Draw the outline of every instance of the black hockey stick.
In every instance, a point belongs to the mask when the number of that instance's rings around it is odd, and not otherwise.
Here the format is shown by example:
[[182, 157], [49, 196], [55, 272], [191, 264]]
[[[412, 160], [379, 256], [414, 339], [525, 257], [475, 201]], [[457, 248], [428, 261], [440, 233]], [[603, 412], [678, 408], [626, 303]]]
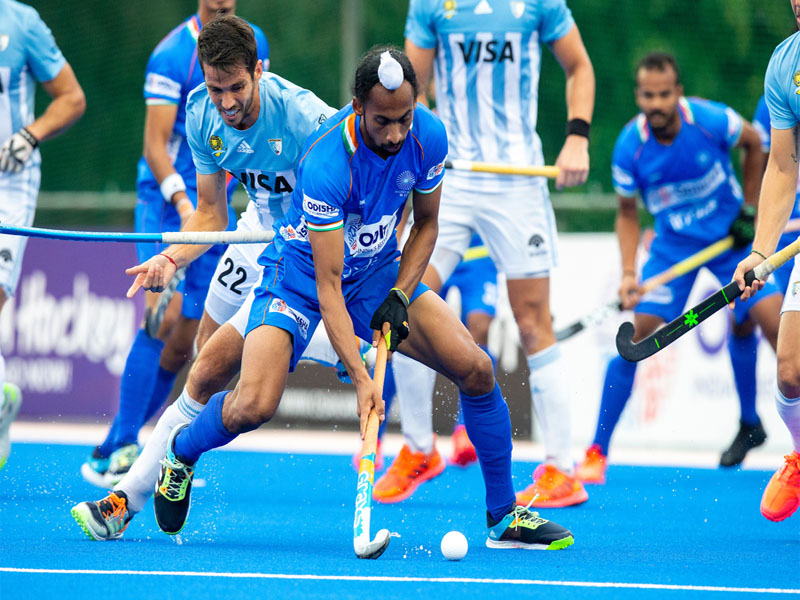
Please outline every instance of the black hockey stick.
[[[627, 321], [620, 326], [616, 338], [616, 346], [620, 355], [628, 361], [637, 362], [649, 357], [663, 349], [741, 295], [737, 282], [731, 282], [679, 317], [637, 343], [633, 343], [634, 325]], [[752, 270], [745, 273], [745, 281], [748, 286], [756, 279], [762, 280], [800, 252], [800, 237], [786, 247], [772, 255]]]

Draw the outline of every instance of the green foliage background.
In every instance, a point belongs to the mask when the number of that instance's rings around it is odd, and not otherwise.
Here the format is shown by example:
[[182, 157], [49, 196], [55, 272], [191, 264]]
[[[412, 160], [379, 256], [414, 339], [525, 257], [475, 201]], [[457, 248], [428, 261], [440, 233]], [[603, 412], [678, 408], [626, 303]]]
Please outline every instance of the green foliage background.
[[[620, 128], [635, 114], [632, 71], [640, 55], [658, 48], [675, 53], [682, 68], [686, 93], [727, 102], [749, 120], [763, 88], [763, 73], [774, 47], [795, 30], [788, 0], [568, 0], [596, 69], [597, 97], [592, 134], [592, 171], [584, 192], [611, 192], [609, 170], [611, 150]], [[142, 100], [143, 73], [149, 54], [162, 37], [197, 8], [196, 0], [152, 1], [40, 0], [31, 2], [52, 30], [87, 94], [88, 106], [84, 118], [65, 135], [44, 144], [43, 190], [133, 191], [135, 185], [135, 166], [141, 152], [144, 106]], [[271, 45], [271, 70], [311, 90], [333, 106], [341, 105], [340, 82], [352, 74], [340, 72], [342, 0], [239, 0], [237, 13], [263, 28]], [[563, 73], [551, 54], [545, 52], [540, 90], [539, 128], [549, 162], [555, 159], [563, 139], [565, 117]], [[373, 44], [391, 42], [402, 46], [407, 0], [362, 0], [361, 20], [364, 50]], [[40, 88], [37, 97], [37, 115], [47, 103], [47, 97]]]

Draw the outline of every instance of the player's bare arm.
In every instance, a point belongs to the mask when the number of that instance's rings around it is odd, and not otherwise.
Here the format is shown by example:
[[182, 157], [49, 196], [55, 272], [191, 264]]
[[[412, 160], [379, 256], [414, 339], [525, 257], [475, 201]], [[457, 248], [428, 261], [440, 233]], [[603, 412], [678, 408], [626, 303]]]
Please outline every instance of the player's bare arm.
[[[552, 51], [566, 74], [566, 100], [568, 121], [579, 118], [589, 124], [592, 120], [595, 94], [595, 78], [594, 71], [577, 26], [573, 25], [570, 32], [552, 44]], [[583, 184], [587, 179], [589, 168], [588, 137], [576, 134], [568, 134], [555, 164], [561, 169], [555, 186], [559, 189]]]
[[435, 48], [428, 49], [419, 47], [409, 40], [405, 40], [405, 52], [411, 62], [417, 77], [420, 92], [417, 101], [427, 106], [429, 105], [427, 94], [432, 79], [433, 67], [436, 52]]
[[70, 65], [66, 63], [56, 77], [49, 81], [42, 82], [42, 86], [53, 99], [43, 114], [26, 128], [39, 142], [55, 137], [67, 129], [83, 115], [86, 107], [85, 95]]
[[761, 149], [761, 140], [755, 128], [748, 121], [742, 120], [742, 131], [736, 147], [741, 148], [741, 158], [743, 181], [743, 189], [745, 202], [753, 206], [757, 205], [763, 170], [763, 153]]
[[636, 259], [640, 233], [640, 226], [636, 196], [626, 197], [618, 195], [618, 209], [615, 221], [615, 228], [621, 253], [622, 275], [619, 291], [620, 300], [624, 309], [631, 309], [639, 302], [638, 281], [636, 267]]
[[164, 200], [173, 203], [180, 216], [182, 225], [188, 220], [194, 210], [193, 206], [184, 189], [174, 185], [170, 187], [170, 183], [174, 181], [184, 183], [175, 169], [167, 151], [167, 145], [172, 134], [178, 110], [178, 105], [174, 104], [147, 105], [146, 110], [143, 149], [143, 155], [155, 178], [162, 187], [162, 194], [165, 190], [171, 197]]
[[[190, 263], [205, 252], [210, 247], [206, 245], [174, 244], [140, 265], [126, 270], [126, 274], [136, 277], [126, 296], [131, 298], [139, 288], [155, 292], [162, 291], [177, 269]], [[197, 210], [193, 213], [181, 229], [185, 231], [220, 231], [226, 229], [228, 220], [226, 189], [226, 171], [219, 171], [213, 174], [197, 174], [198, 196]]]
[[771, 149], [760, 193], [756, 234], [752, 246], [753, 252], [738, 265], [733, 278], [743, 292], [740, 298], [745, 301], [763, 287], [763, 281], [755, 280], [752, 285], [745, 287], [744, 274], [762, 262], [764, 257], [773, 253], [791, 213], [795, 200], [798, 175], [798, 124], [790, 129], [780, 130], [771, 128]]
[[402, 253], [397, 281], [395, 287], [400, 289], [410, 298], [422, 278], [433, 251], [438, 234], [438, 215], [442, 184], [437, 189], [427, 195], [414, 191], [413, 196], [413, 209], [414, 221]]
[[312, 248], [317, 291], [321, 316], [332, 345], [344, 365], [356, 388], [357, 396], [357, 413], [360, 418], [362, 439], [364, 436], [370, 409], [374, 407], [381, 421], [384, 419], [385, 408], [381, 392], [370, 377], [363, 363], [356, 343], [354, 328], [343, 297], [341, 283], [344, 259], [344, 238], [343, 229], [323, 232], [309, 231], [309, 239]]

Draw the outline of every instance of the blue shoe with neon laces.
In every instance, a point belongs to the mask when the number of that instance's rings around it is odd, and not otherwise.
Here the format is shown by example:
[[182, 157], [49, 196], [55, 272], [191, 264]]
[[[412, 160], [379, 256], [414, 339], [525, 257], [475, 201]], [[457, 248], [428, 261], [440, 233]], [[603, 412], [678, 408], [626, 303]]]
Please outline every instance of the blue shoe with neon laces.
[[558, 550], [566, 548], [574, 543], [574, 539], [570, 531], [555, 523], [539, 517], [538, 513], [529, 510], [530, 504], [524, 507], [515, 504], [505, 516], [495, 523], [487, 512], [487, 523], [489, 532], [486, 544], [487, 548], [506, 549], [512, 548], [536, 550]]
[[180, 532], [184, 526], [189, 512], [194, 465], [184, 463], [174, 453], [175, 438], [189, 424], [181, 424], [173, 428], [168, 439], [166, 456], [161, 460], [161, 467], [155, 489], [154, 500], [154, 508], [156, 520], [160, 529], [167, 534], [174, 535]]

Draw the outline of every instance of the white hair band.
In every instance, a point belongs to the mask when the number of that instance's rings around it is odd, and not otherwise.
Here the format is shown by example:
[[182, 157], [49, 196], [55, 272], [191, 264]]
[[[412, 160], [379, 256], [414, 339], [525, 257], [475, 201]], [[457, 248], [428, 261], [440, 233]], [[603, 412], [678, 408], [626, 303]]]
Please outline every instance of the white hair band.
[[380, 64], [378, 70], [378, 75], [380, 83], [388, 90], [394, 90], [400, 87], [404, 80], [403, 69], [399, 62], [393, 57], [389, 51], [384, 51], [381, 55]]

